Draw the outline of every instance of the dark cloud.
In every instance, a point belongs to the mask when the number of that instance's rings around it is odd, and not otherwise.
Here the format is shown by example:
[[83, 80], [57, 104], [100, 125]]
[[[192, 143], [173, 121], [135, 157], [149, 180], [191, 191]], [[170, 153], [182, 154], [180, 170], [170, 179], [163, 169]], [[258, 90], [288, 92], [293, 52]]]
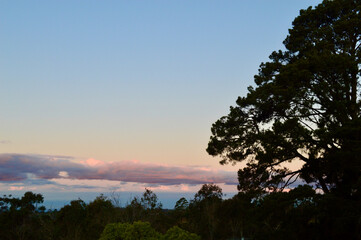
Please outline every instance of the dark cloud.
[[48, 185], [53, 185], [58, 183], [55, 182], [47, 179], [29, 178], [24, 181], [22, 181], [22, 184], [27, 186], [29, 185], [34, 186], [39, 185], [37, 186]]
[[12, 141], [6, 140], [0, 140], [0, 144], [10, 144], [11, 142]]
[[71, 157], [40, 155], [10, 154], [0, 154], [0, 181], [25, 181], [29, 179], [29, 173], [38, 179], [53, 179], [64, 178], [84, 180], [107, 180], [153, 184], [168, 185], [190, 184], [217, 183], [222, 183], [234, 185], [237, 184], [236, 172], [216, 171], [208, 168], [197, 166], [190, 166], [186, 167], [162, 165], [158, 164], [142, 163], [135, 161], [128, 161], [107, 163], [91, 159], [81, 163], [71, 161]]
[[73, 163], [66, 157], [62, 158], [58, 156], [36, 155], [10, 154], [0, 154], [0, 181], [15, 181], [26, 180], [29, 178], [28, 174], [32, 174], [38, 178], [42, 179], [46, 179], [59, 178], [59, 171], [68, 171], [77, 172], [81, 171], [85, 172], [88, 170], [83, 166], [77, 163]]

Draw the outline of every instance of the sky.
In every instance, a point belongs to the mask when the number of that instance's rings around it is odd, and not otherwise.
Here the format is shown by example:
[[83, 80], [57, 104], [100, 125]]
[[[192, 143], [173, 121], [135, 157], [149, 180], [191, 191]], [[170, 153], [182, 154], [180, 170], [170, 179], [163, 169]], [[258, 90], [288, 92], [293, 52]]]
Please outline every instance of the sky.
[[59, 192], [76, 199], [81, 192], [142, 192], [146, 186], [157, 193], [195, 193], [203, 183], [215, 183], [221, 186], [225, 192], [236, 192], [237, 170], [243, 165], [221, 166], [218, 158], [209, 156], [205, 151], [211, 132], [211, 124], [228, 113], [229, 106], [234, 105], [237, 97], [246, 95], [261, 62], [266, 62], [272, 51], [283, 49], [282, 43], [300, 10], [318, 4], [320, 0], [268, 0], [216, 1], [212, 0], [98, 1], [39, 1], [1, 0], [0, 8], [0, 192], [5, 193], [31, 191], [55, 196]]

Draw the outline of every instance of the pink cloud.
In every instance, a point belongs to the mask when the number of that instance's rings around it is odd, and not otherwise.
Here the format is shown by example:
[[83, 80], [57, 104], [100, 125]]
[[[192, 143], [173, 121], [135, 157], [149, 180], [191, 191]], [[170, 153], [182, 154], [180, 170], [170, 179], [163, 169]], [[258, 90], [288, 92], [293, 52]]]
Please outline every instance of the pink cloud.
[[29, 173], [40, 179], [58, 179], [60, 178], [84, 180], [106, 180], [152, 184], [156, 184], [165, 186], [174, 185], [189, 184], [193, 185], [207, 183], [223, 183], [233, 185], [237, 184], [236, 172], [223, 171], [219, 171], [200, 166], [175, 166], [163, 164], [147, 163], [142, 163], [137, 161], [106, 162], [90, 158], [79, 163], [74, 162], [68, 157], [40, 155], [4, 154], [0, 154], [0, 181], [17, 181], [26, 180]]
[[24, 189], [24, 186], [11, 186], [9, 189], [9, 190], [14, 191], [19, 191]]
[[82, 161], [79, 163], [81, 163], [88, 166], [93, 167], [101, 166], [105, 164], [105, 162], [95, 159], [91, 158], [87, 159], [86, 161]]

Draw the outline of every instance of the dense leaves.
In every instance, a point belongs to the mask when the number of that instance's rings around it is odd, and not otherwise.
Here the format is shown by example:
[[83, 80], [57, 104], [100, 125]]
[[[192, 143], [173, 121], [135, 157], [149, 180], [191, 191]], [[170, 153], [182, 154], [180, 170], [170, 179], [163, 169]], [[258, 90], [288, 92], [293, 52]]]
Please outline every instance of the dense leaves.
[[193, 233], [184, 230], [176, 226], [171, 228], [163, 235], [159, 233], [151, 227], [150, 223], [146, 222], [137, 221], [132, 224], [128, 223], [112, 223], [107, 225], [104, 230], [99, 240], [200, 240], [200, 237]]
[[[239, 190], [244, 191], [258, 192], [281, 189], [299, 177], [320, 187], [326, 193], [331, 191], [346, 197], [360, 198], [361, 190], [361, 114], [360, 90], [361, 46], [361, 0], [326, 0], [315, 7], [300, 11], [300, 15], [293, 21], [293, 26], [284, 42], [286, 50], [271, 53], [269, 62], [261, 64], [258, 75], [254, 78], [256, 87], [249, 87], [247, 96], [237, 98], [237, 106], [230, 108], [230, 113], [212, 125], [212, 135], [207, 150], [209, 154], [222, 157], [222, 164], [230, 162], [246, 161], [246, 167], [238, 171], [239, 183]], [[295, 161], [302, 163], [300, 169], [289, 169], [284, 167], [284, 163]]]
[[194, 227], [194, 231], [197, 231], [201, 233], [201, 235], [207, 239], [219, 239], [222, 237], [217, 235], [218, 231], [217, 230], [220, 225], [220, 220], [217, 216], [217, 212], [222, 201], [222, 197], [223, 195], [222, 190], [219, 186], [212, 184], [204, 184], [199, 191], [195, 194], [194, 199], [190, 201], [189, 208], [189, 213], [191, 225]]
[[23, 197], [19, 198], [12, 197], [11, 195], [8, 196], [4, 195], [0, 200], [1, 211], [0, 212], [0, 239], [8, 240], [17, 239], [42, 239], [42, 231], [34, 231], [33, 229], [41, 228], [42, 222], [41, 214], [45, 209], [43, 206], [39, 206], [39, 204], [43, 203], [43, 196], [40, 194], [35, 194], [31, 192], [26, 192]]
[[197, 235], [184, 230], [176, 226], [175, 226], [171, 228], [170, 228], [161, 239], [164, 240], [200, 240], [201, 238]]
[[146, 222], [137, 221], [132, 224], [128, 223], [116, 223], [108, 224], [105, 228], [99, 240], [158, 240], [161, 238], [161, 234], [156, 231], [151, 227], [150, 223]]
[[[23, 206], [27, 208], [8, 208], [0, 212], [0, 239], [9, 240], [15, 239], [30, 240], [34, 239], [73, 240], [122, 239], [135, 240], [140, 239], [181, 240], [208, 240], [215, 239], [219, 240], [238, 239], [262, 239], [266, 240], [279, 239], [361, 239], [361, 202], [353, 199], [346, 199], [332, 193], [324, 194], [318, 194], [309, 186], [299, 186], [286, 192], [277, 192], [261, 195], [241, 192], [229, 199], [222, 199], [223, 194], [218, 186], [211, 184], [205, 184], [193, 198], [188, 200], [184, 198], [178, 200], [174, 209], [157, 209], [157, 216], [141, 205], [141, 213], [134, 222], [129, 220], [129, 208], [133, 207], [131, 203], [123, 207], [112, 205], [110, 199], [101, 195], [88, 204], [79, 199], [73, 201], [59, 210], [48, 211], [40, 210], [39, 203], [31, 201], [37, 196], [42, 198], [41, 194], [25, 193], [32, 198], [15, 198], [8, 196], [0, 199], [0, 204], [10, 201], [15, 202], [23, 200]], [[30, 211], [24, 209], [35, 209]]]

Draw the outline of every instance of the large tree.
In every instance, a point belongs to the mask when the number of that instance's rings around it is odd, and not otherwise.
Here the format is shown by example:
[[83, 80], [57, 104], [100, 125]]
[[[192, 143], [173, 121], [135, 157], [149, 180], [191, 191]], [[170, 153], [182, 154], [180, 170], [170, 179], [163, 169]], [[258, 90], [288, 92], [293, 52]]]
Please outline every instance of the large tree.
[[[212, 133], [207, 150], [210, 155], [222, 157], [221, 164], [245, 161], [247, 165], [238, 172], [240, 191], [261, 190], [275, 190], [283, 187], [299, 177], [322, 188], [325, 193], [332, 191], [349, 197], [360, 195], [361, 189], [361, 143], [360, 86], [361, 48], [361, 0], [326, 0], [315, 7], [300, 11], [300, 15], [293, 20], [293, 26], [284, 42], [285, 50], [274, 52], [270, 55], [270, 61], [260, 65], [259, 73], [254, 77], [256, 86], [248, 88], [247, 97], [238, 97], [236, 106], [230, 108], [230, 113], [216, 121], [212, 127]], [[289, 169], [285, 167], [285, 162], [300, 161], [302, 166], [298, 169]]]

